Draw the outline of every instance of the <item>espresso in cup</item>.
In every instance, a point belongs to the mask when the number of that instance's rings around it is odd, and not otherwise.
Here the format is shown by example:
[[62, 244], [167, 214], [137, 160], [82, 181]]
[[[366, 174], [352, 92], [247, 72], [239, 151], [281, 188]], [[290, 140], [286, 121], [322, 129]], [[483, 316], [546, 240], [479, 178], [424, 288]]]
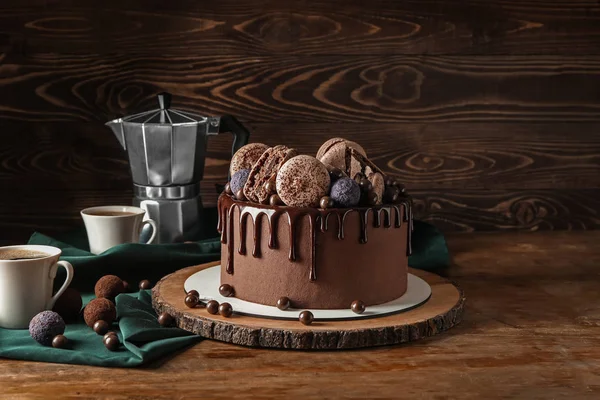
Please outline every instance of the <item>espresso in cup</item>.
[[143, 226], [147, 224], [152, 226], [152, 235], [146, 244], [152, 243], [156, 237], [158, 231], [156, 223], [151, 219], [144, 219], [146, 211], [140, 208], [131, 206], [99, 206], [85, 209], [81, 211], [81, 215], [84, 221], [86, 229], [91, 253], [95, 254], [99, 254], [115, 246], [126, 243], [140, 243], [140, 236]]
[[[27, 329], [30, 321], [39, 312], [52, 309], [56, 301], [68, 287], [73, 277], [73, 267], [67, 261], [59, 261], [61, 250], [52, 246], [30, 245], [0, 247], [0, 327], [11, 329]], [[66, 269], [66, 280], [58, 291], [52, 296], [53, 285], [59, 266]]]

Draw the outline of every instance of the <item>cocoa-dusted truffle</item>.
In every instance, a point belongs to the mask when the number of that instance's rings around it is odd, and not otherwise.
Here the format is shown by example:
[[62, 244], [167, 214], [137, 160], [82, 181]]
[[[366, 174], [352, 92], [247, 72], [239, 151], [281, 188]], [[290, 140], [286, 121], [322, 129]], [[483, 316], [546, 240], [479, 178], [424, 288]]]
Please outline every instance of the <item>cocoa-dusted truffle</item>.
[[288, 160], [279, 170], [276, 181], [277, 194], [286, 205], [294, 207], [318, 207], [321, 198], [328, 193], [330, 184], [330, 177], [326, 167], [318, 160], [312, 156], [304, 155], [299, 155]]
[[358, 205], [360, 200], [361, 195], [361, 191], [359, 185], [355, 180], [348, 178], [340, 178], [332, 185], [330, 197], [334, 200], [335, 204], [342, 207], [352, 207]]
[[117, 276], [113, 275], [105, 275], [98, 280], [94, 289], [96, 298], [105, 298], [110, 300], [114, 300], [116, 296], [126, 291], [123, 281]]
[[77, 319], [83, 305], [81, 295], [78, 291], [72, 288], [67, 288], [63, 293], [57, 300], [54, 305], [53, 310], [57, 313], [62, 317], [64, 321], [72, 321]]
[[61, 316], [57, 313], [52, 311], [42, 311], [32, 318], [29, 325], [29, 332], [32, 338], [36, 340], [39, 343], [45, 346], [51, 346], [55, 336], [64, 334], [65, 328], [65, 323]]
[[234, 193], [238, 193], [238, 191], [242, 190], [247, 180], [250, 173], [250, 169], [242, 169], [233, 174], [229, 183], [231, 192]]
[[106, 321], [107, 324], [111, 325], [116, 318], [116, 308], [114, 304], [110, 300], [103, 298], [97, 298], [90, 301], [86, 306], [84, 310], [84, 319], [87, 325], [92, 329], [96, 321], [102, 320]]

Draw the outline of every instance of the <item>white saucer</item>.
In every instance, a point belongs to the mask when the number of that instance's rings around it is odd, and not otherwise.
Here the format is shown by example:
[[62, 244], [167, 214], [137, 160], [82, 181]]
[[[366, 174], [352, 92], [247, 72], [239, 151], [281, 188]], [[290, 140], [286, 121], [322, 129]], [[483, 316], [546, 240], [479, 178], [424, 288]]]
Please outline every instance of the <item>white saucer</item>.
[[[206, 301], [212, 299], [216, 300], [220, 303], [227, 302], [231, 304], [235, 313], [265, 318], [297, 320], [300, 309], [280, 310], [276, 307], [249, 302], [233, 297], [222, 297], [218, 290], [220, 283], [220, 264], [198, 272], [190, 276], [184, 283], [184, 288], [186, 292], [194, 289], [198, 291], [202, 300]], [[363, 314], [356, 314], [349, 309], [309, 309], [317, 320], [342, 320], [370, 318], [407, 311], [421, 305], [427, 301], [431, 295], [431, 289], [428, 283], [416, 276], [408, 273], [408, 287], [406, 293], [398, 299], [382, 304], [374, 306], [369, 306]]]

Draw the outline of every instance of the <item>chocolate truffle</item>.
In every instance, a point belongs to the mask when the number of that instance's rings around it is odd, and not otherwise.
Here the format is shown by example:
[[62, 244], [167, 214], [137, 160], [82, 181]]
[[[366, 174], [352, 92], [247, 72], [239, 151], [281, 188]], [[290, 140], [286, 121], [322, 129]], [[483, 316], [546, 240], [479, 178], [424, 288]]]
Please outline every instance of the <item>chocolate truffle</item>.
[[90, 301], [86, 306], [84, 310], [84, 319], [87, 325], [92, 328], [97, 321], [102, 320], [106, 321], [107, 324], [112, 324], [116, 318], [116, 309], [114, 303], [107, 299], [103, 298], [97, 298]]
[[106, 321], [102, 320], [97, 320], [93, 325], [93, 330], [99, 335], [105, 335], [108, 331], [110, 327], [108, 323]]
[[116, 335], [114, 336], [110, 336], [106, 338], [103, 342], [106, 348], [111, 351], [115, 351], [119, 348], [120, 344], [120, 342], [117, 336]]
[[68, 341], [66, 337], [63, 335], [61, 334], [54, 337], [51, 343], [52, 347], [57, 348], [65, 348], [67, 345]]
[[229, 297], [233, 295], [234, 291], [233, 287], [231, 285], [227, 284], [222, 284], [219, 288], [219, 292], [222, 296], [227, 297]]
[[67, 288], [63, 293], [57, 300], [52, 310], [56, 312], [66, 321], [73, 321], [77, 319], [81, 310], [82, 306], [82, 299], [80, 293], [76, 290], [72, 288]]
[[42, 311], [32, 318], [29, 325], [29, 332], [32, 338], [36, 340], [39, 343], [45, 346], [50, 346], [55, 336], [64, 334], [65, 328], [65, 323], [61, 316], [57, 313], [52, 311]]
[[277, 301], [276, 305], [278, 309], [282, 310], [286, 310], [291, 306], [291, 302], [289, 298], [284, 296], [281, 296]]
[[264, 184], [268, 181], [274, 179], [277, 175], [279, 170], [288, 160], [297, 155], [297, 151], [282, 145], [280, 145], [267, 149], [253, 166], [251, 170], [243, 190], [245, 197], [250, 201], [263, 204], [268, 200], [271, 194], [265, 190]]
[[114, 302], [115, 297], [125, 291], [124, 285], [122, 280], [118, 276], [112, 275], [105, 275], [98, 280], [94, 289], [96, 298], [106, 298]]
[[[261, 156], [270, 146], [260, 143], [250, 143], [240, 148], [233, 156], [231, 160], [230, 167], [230, 175], [232, 176], [236, 174], [239, 170], [245, 169], [250, 170], [256, 162]], [[237, 191], [233, 191], [234, 194]]]
[[231, 192], [233, 193], [237, 193], [241, 190], [243, 190], [243, 188], [246, 182], [249, 175], [250, 171], [249, 169], [243, 169], [238, 171], [233, 175], [232, 176], [230, 182], [229, 181]]
[[314, 316], [311, 311], [305, 310], [299, 313], [299, 321], [304, 325], [311, 325], [314, 319]]
[[354, 300], [351, 305], [351, 309], [354, 313], [358, 314], [362, 314], [365, 310], [365, 303], [360, 300]]
[[219, 310], [219, 303], [215, 300], [211, 300], [207, 302], [206, 307], [208, 313], [214, 315], [218, 314]]
[[229, 303], [225, 302], [226, 303], [221, 303], [218, 308], [218, 311], [221, 316], [226, 317], [231, 317], [232, 313], [233, 315], [233, 310], [231, 305]]
[[359, 186], [354, 179], [347, 178], [338, 179], [333, 185], [332, 184], [330, 197], [332, 198], [336, 205], [343, 207], [352, 207], [358, 205], [360, 200], [361, 195], [361, 191]]
[[185, 305], [189, 308], [193, 308], [196, 307], [199, 303], [199, 298], [196, 296], [192, 294], [188, 294], [185, 298], [184, 303], [185, 301]]
[[173, 325], [175, 321], [173, 317], [169, 314], [165, 312], [163, 312], [158, 316], [157, 320], [159, 324], [163, 327], [168, 327]]
[[147, 290], [152, 288], [152, 285], [150, 281], [148, 280], [142, 280], [139, 284], [139, 288], [142, 290]]
[[276, 180], [277, 192], [282, 201], [288, 206], [297, 207], [318, 207], [320, 199], [328, 193], [330, 184], [330, 178], [326, 167], [314, 157], [306, 155], [299, 155], [288, 160], [279, 170]]

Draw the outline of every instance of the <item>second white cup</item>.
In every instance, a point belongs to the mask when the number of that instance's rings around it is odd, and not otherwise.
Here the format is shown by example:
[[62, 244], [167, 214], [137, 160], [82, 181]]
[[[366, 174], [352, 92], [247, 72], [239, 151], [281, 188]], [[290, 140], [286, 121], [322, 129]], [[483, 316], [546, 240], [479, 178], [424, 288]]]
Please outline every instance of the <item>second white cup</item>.
[[156, 222], [151, 219], [144, 219], [146, 211], [140, 208], [132, 206], [100, 206], [83, 209], [81, 213], [86, 229], [91, 253], [95, 254], [99, 254], [115, 246], [126, 243], [138, 243], [143, 225], [148, 224], [152, 226], [152, 234], [146, 244], [150, 244], [155, 240], [158, 231]]

